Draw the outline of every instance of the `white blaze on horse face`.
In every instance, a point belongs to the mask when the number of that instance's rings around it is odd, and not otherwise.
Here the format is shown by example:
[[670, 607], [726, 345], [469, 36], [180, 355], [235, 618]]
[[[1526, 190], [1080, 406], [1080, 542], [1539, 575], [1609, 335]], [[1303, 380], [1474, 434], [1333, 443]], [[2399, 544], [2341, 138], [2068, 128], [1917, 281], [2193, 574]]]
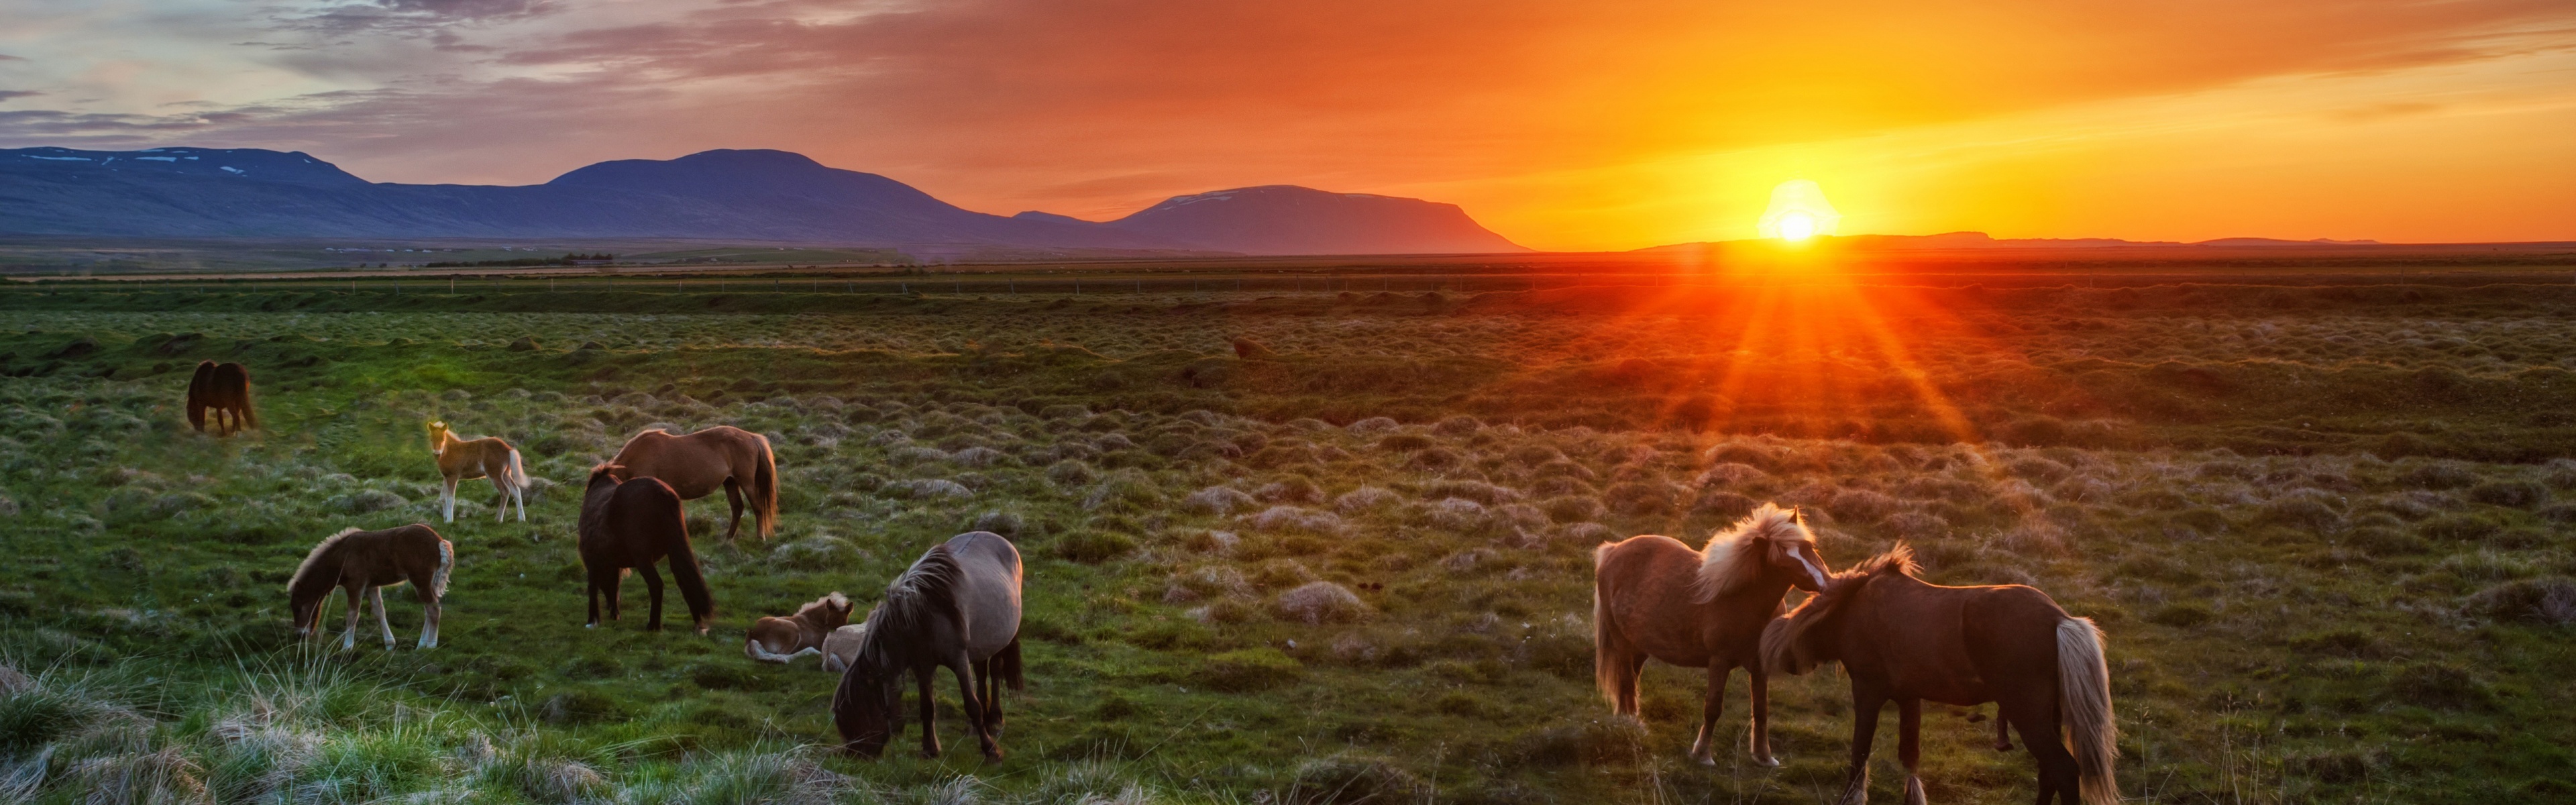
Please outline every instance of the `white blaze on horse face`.
[[1815, 563], [1809, 562], [1805, 552], [1813, 550], [1812, 543], [1796, 543], [1789, 550], [1790, 555], [1802, 568], [1806, 570], [1813, 582], [1817, 591], [1823, 590], [1828, 583], [1828, 578]]

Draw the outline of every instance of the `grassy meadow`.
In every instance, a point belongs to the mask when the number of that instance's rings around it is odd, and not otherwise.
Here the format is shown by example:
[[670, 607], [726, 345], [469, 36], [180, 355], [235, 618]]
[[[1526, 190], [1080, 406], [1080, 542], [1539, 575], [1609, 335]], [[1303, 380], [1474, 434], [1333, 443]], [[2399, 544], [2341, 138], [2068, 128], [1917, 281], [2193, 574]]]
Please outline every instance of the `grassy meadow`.
[[[1837, 567], [1907, 540], [1938, 584], [2031, 583], [2107, 631], [2128, 798], [2171, 803], [2471, 802], [2576, 800], [2576, 540], [2576, 287], [2503, 278], [2429, 283], [2369, 274], [2255, 286], [2214, 271], [2196, 282], [2024, 286], [1923, 277], [1829, 288], [1596, 286], [1527, 291], [1262, 291], [1106, 295], [577, 292], [0, 289], [0, 800], [37, 802], [1818, 803], [1840, 791], [1850, 712], [1834, 672], [1772, 681], [1776, 770], [1745, 763], [1742, 676], [1725, 703], [1735, 747], [1712, 769], [1685, 762], [1703, 685], [1697, 672], [1650, 665], [1642, 724], [1612, 719], [1590, 680], [1590, 549], [1638, 532], [1700, 540], [1762, 500], [1809, 506]], [[833, 754], [829, 673], [744, 659], [743, 628], [836, 589], [867, 603], [924, 548], [969, 528], [1009, 535], [1028, 557], [1027, 694], [1008, 697], [1004, 763], [980, 764], [943, 676], [943, 759], [912, 758], [908, 732], [876, 763]], [[690, 503], [691, 529], [718, 603], [713, 635], [641, 631], [642, 585], [627, 584], [627, 620], [586, 631], [573, 521], [582, 476], [639, 428], [720, 424], [767, 433], [782, 471], [782, 522], [774, 539], [724, 543], [721, 496]], [[314, 542], [338, 529], [431, 522], [459, 551], [439, 649], [413, 651], [421, 611], [401, 587], [387, 593], [401, 649], [297, 643], [288, 632], [284, 581]], [[2028, 801], [2030, 758], [1988, 749], [1990, 708], [1927, 707], [1924, 778], [1936, 803]], [[527, 522], [494, 523], [488, 483], [465, 482], [454, 524], [434, 522], [438, 483], [422, 424], [511, 439], [539, 481]], [[248, 364], [265, 429], [227, 440], [190, 432], [179, 411], [190, 368], [204, 358]], [[1899, 802], [1891, 712], [1881, 733], [1873, 798]]]

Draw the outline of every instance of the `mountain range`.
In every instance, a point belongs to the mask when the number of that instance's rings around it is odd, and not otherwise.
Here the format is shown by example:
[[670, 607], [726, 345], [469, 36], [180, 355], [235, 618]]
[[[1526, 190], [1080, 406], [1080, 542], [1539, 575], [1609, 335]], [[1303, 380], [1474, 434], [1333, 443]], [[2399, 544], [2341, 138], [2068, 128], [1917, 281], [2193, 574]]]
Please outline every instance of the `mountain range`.
[[1455, 205], [1405, 198], [1274, 185], [1177, 196], [1114, 221], [1098, 222], [1034, 211], [1007, 217], [965, 210], [885, 176], [824, 166], [800, 154], [771, 150], [712, 150], [669, 160], [616, 160], [578, 168], [537, 186], [374, 184], [302, 152], [172, 147], [130, 152], [42, 148], [0, 149], [0, 234], [184, 238], [660, 238], [746, 240], [864, 246], [983, 245], [1132, 251], [1229, 252], [1260, 255], [1526, 252], [1478, 224]]

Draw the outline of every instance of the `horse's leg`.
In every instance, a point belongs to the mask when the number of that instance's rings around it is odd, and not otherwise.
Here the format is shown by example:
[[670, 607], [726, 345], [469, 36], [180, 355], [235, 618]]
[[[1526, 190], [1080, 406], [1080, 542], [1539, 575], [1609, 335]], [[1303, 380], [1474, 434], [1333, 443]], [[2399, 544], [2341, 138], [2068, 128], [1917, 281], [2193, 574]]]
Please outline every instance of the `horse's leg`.
[[453, 523], [454, 519], [454, 512], [457, 489], [460, 479], [458, 475], [449, 475], [444, 478], [444, 490], [442, 496], [443, 515], [445, 522]]
[[2056, 710], [2054, 685], [2035, 691], [2018, 691], [1998, 698], [1999, 715], [2021, 733], [2024, 743], [2037, 765], [2039, 793], [2035, 801], [2040, 805], [2048, 805], [2052, 800], [2070, 805], [2078, 802], [2080, 787], [2075, 760], [2060, 738], [2061, 728]]
[[729, 478], [722, 484], [730, 507], [731, 519], [725, 539], [730, 542], [735, 539], [746, 504], [740, 485], [733, 478]]
[[2002, 716], [1999, 707], [1997, 716], [1995, 720], [1996, 737], [1993, 745], [1995, 750], [2001, 752], [2009, 752], [2013, 747], [2011, 740], [2009, 720]]
[[418, 649], [428, 649], [435, 648], [437, 644], [438, 630], [442, 614], [439, 597], [425, 586], [415, 582], [419, 597], [424, 605], [424, 622], [423, 631], [417, 645]]
[[1002, 758], [1002, 754], [987, 721], [983, 696], [978, 692], [982, 677], [974, 671], [974, 663], [968, 660], [966, 652], [962, 649], [946, 664], [960, 683], [961, 701], [967, 724], [975, 735], [986, 762], [999, 762]]
[[1618, 681], [1619, 700], [1613, 709], [1618, 713], [1634, 717], [1640, 715], [1639, 692], [1643, 668], [1648, 658], [1643, 651], [1637, 651], [1624, 658], [1623, 668], [1624, 672]]
[[1765, 767], [1777, 767], [1779, 762], [1773, 754], [1768, 739], [1767, 675], [1757, 661], [1748, 665], [1750, 707], [1752, 714], [1749, 741], [1752, 758], [1756, 764]]
[[1002, 686], [998, 676], [999, 658], [988, 658], [977, 664], [977, 675], [981, 686], [980, 694], [983, 698], [986, 720], [991, 733], [998, 739], [1003, 723], [1001, 702]]
[[396, 642], [394, 634], [390, 627], [388, 615], [383, 598], [381, 585], [369, 588], [369, 594], [372, 605], [381, 630], [383, 642], [387, 650], [394, 649]]
[[363, 607], [359, 585], [350, 585], [343, 588], [348, 606], [348, 610], [345, 621], [343, 650], [354, 650], [355, 630], [359, 624]]
[[917, 684], [922, 735], [922, 753], [924, 758], [937, 758], [941, 750], [935, 726], [934, 685], [935, 665], [922, 665], [913, 669]]
[[1845, 792], [1839, 801], [1843, 805], [1864, 805], [1867, 800], [1869, 779], [1868, 764], [1879, 714], [1888, 698], [1873, 685], [1866, 685], [1855, 678], [1853, 686], [1853, 736], [1851, 744], [1851, 771]]
[[602, 589], [608, 620], [621, 620], [621, 611], [620, 600], [622, 581], [625, 574], [625, 568], [612, 567], [602, 571], [603, 575]]
[[1907, 698], [1898, 700], [1900, 721], [1899, 758], [1907, 773], [1904, 787], [1905, 805], [1926, 805], [1926, 796], [1918, 774], [1920, 717], [1920, 699]]
[[1687, 757], [1704, 765], [1714, 766], [1713, 747], [1718, 722], [1722, 714], [1722, 704], [1732, 665], [1712, 657], [1707, 668], [1707, 688], [1703, 711], [1703, 720], [1694, 743]]
[[646, 631], [659, 631], [662, 627], [663, 589], [663, 581], [654, 563], [646, 561], [638, 569], [646, 584], [649, 593], [650, 607]]
[[611, 588], [603, 578], [603, 574], [613, 574], [613, 570], [605, 571], [597, 565], [586, 566], [588, 581], [586, 595], [588, 610], [588, 618], [585, 624], [585, 628], [595, 628], [601, 623], [601, 606], [602, 594]]

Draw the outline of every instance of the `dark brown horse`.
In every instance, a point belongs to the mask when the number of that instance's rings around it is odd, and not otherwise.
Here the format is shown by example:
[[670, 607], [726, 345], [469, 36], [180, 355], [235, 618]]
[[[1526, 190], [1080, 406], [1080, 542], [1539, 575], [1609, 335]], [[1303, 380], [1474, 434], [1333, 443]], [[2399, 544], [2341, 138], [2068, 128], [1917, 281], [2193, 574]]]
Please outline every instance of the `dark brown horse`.
[[783, 664], [805, 654], [822, 652], [827, 637], [835, 630], [847, 624], [855, 605], [842, 593], [835, 591], [807, 604], [789, 616], [760, 618], [748, 629], [744, 651], [747, 657], [759, 661]]
[[1000, 688], [1006, 681], [1013, 690], [1025, 689], [1018, 635], [1022, 612], [1020, 552], [1005, 538], [987, 531], [963, 533], [931, 549], [888, 586], [886, 597], [865, 619], [856, 650], [833, 697], [831, 710], [846, 750], [873, 759], [901, 728], [902, 677], [908, 671], [917, 679], [924, 757], [936, 757], [940, 750], [934, 720], [933, 686], [936, 669], [946, 666], [958, 679], [965, 716], [988, 762], [1002, 758], [997, 738], [1002, 724]]
[[1826, 579], [1813, 535], [1796, 512], [1765, 503], [1725, 532], [1713, 535], [1701, 552], [1668, 537], [1647, 534], [1597, 548], [1594, 617], [1596, 681], [1617, 715], [1638, 714], [1637, 681], [1648, 658], [1683, 667], [1707, 669], [1707, 689], [1702, 722], [1689, 757], [1714, 765], [1713, 751], [1727, 679], [1736, 666], [1748, 671], [1752, 720], [1748, 750], [1757, 764], [1777, 766], [1767, 743], [1767, 679], [1758, 645], [1765, 624], [1781, 611], [1782, 598], [1791, 586], [1814, 592]]
[[1767, 628], [1762, 640], [1765, 662], [1775, 669], [1799, 675], [1824, 662], [1840, 662], [1851, 681], [1854, 720], [1850, 778], [1841, 802], [1851, 805], [1866, 802], [1867, 763], [1881, 707], [1892, 699], [1899, 706], [1899, 758], [1908, 771], [1904, 794], [1909, 805], [1926, 801], [1917, 771], [1921, 700], [1967, 707], [1996, 701], [2002, 719], [1997, 728], [2018, 730], [2039, 767], [2038, 805], [2115, 805], [2119, 800], [2114, 774], [2117, 736], [2101, 635], [2092, 620], [2070, 616], [2042, 591], [2022, 585], [1943, 587], [1917, 580], [1909, 548], [1902, 545], [1835, 577], [1825, 590]]
[[302, 639], [316, 632], [332, 590], [345, 591], [348, 605], [342, 649], [354, 648], [362, 593], [372, 600], [386, 649], [395, 646], [382, 595], [382, 587], [409, 582], [425, 608], [423, 631], [417, 645], [423, 649], [436, 647], [441, 614], [441, 600], [455, 562], [453, 547], [428, 525], [415, 524], [377, 532], [349, 528], [319, 542], [297, 568], [289, 583], [290, 605], [296, 635]]
[[237, 363], [218, 363], [208, 360], [198, 364], [190, 382], [186, 404], [186, 416], [194, 429], [204, 431], [211, 411], [218, 436], [258, 427], [257, 417], [252, 404], [246, 368]]
[[650, 609], [646, 630], [661, 629], [664, 584], [654, 565], [668, 556], [671, 571], [690, 610], [697, 634], [707, 633], [714, 613], [709, 590], [694, 556], [678, 495], [665, 483], [655, 478], [624, 479], [622, 466], [601, 463], [591, 472], [578, 522], [578, 551], [588, 576], [588, 628], [599, 625], [601, 600], [605, 598], [609, 620], [618, 619], [620, 578], [630, 569], [641, 572], [650, 594]]
[[772, 448], [765, 436], [729, 426], [717, 426], [679, 436], [662, 430], [645, 430], [630, 438], [610, 462], [629, 468], [628, 477], [649, 477], [663, 480], [685, 501], [699, 498], [723, 488], [732, 511], [726, 539], [733, 540], [748, 502], [756, 520], [758, 535], [766, 540], [774, 531], [778, 512], [778, 479]]

